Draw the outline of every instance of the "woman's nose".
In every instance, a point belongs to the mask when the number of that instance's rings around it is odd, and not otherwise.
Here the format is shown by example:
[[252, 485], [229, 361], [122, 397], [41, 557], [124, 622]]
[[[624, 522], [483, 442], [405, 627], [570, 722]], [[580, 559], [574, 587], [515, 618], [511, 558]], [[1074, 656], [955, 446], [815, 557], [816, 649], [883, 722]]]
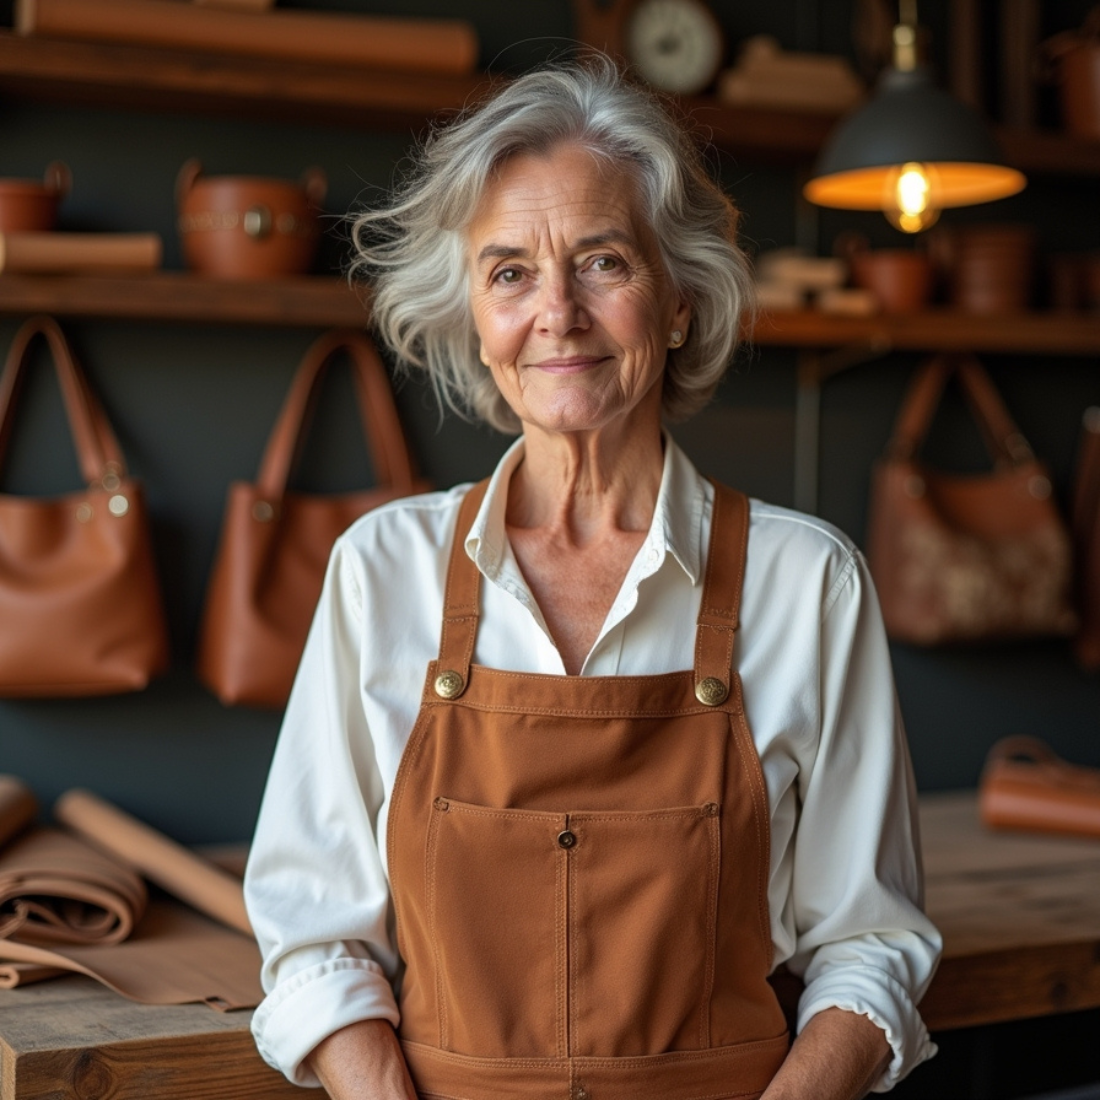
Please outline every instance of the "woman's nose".
[[578, 328], [588, 328], [589, 320], [577, 293], [578, 289], [571, 279], [564, 277], [553, 277], [545, 281], [541, 292], [539, 310], [539, 328], [550, 335], [563, 335]]

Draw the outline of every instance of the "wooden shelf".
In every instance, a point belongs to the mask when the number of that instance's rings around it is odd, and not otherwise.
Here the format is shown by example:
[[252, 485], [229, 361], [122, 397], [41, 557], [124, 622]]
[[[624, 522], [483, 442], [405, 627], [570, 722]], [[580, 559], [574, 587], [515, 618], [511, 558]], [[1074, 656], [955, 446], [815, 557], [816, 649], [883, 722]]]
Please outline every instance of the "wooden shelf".
[[189, 110], [244, 114], [248, 116], [391, 128], [418, 127], [439, 112], [461, 108], [486, 81], [482, 75], [448, 76], [268, 60], [216, 53], [34, 38], [0, 30], [0, 94], [17, 99], [147, 110]]
[[1100, 316], [1081, 313], [1038, 313], [995, 315], [977, 315], [942, 309], [913, 314], [884, 314], [863, 318], [835, 316], [812, 311], [762, 313], [751, 337], [757, 345], [796, 347], [820, 350], [863, 346], [879, 354], [894, 350], [940, 351], [967, 351], [1008, 354], [1042, 354], [1076, 356], [1100, 355]]
[[68, 317], [124, 318], [129, 320], [329, 327], [363, 325], [366, 320], [365, 292], [357, 292], [336, 277], [309, 276], [267, 281], [236, 281], [212, 279], [181, 272], [159, 272], [136, 275], [70, 276], [0, 275], [0, 312], [8, 314], [48, 313]]
[[[491, 86], [485, 75], [451, 76], [269, 60], [214, 53], [26, 37], [0, 29], [0, 95], [12, 98], [128, 109], [202, 111], [388, 129], [418, 129], [436, 115], [460, 109]], [[814, 157], [839, 119], [834, 114], [733, 107], [708, 96], [683, 99], [684, 113], [706, 139], [740, 157], [756, 157], [775, 163], [804, 163]], [[1100, 141], [1091, 142], [1051, 133], [1001, 128], [997, 133], [1009, 161], [1024, 171], [1100, 177]]]
[[[308, 326], [364, 325], [367, 317], [366, 290], [352, 288], [337, 277], [307, 276], [267, 281], [218, 280], [183, 272], [160, 271], [138, 275], [88, 276], [0, 275], [0, 314], [44, 312], [71, 317], [96, 317], [156, 321]], [[942, 309], [915, 314], [849, 318], [808, 311], [762, 313], [750, 338], [758, 345], [826, 350], [861, 345], [878, 350], [966, 350], [1007, 354], [1100, 355], [1100, 315], [1045, 313], [981, 316]]]

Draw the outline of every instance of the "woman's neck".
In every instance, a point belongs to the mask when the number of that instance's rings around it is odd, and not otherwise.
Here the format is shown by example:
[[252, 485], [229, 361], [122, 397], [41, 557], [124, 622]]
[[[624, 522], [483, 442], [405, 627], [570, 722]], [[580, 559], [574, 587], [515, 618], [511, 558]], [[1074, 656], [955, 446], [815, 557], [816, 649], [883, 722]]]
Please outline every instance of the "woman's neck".
[[643, 532], [649, 529], [663, 473], [663, 443], [659, 423], [646, 432], [637, 431], [612, 439], [604, 431], [552, 433], [534, 429], [525, 430], [524, 458], [510, 480], [507, 519], [508, 527], [553, 529], [579, 548], [608, 530]]

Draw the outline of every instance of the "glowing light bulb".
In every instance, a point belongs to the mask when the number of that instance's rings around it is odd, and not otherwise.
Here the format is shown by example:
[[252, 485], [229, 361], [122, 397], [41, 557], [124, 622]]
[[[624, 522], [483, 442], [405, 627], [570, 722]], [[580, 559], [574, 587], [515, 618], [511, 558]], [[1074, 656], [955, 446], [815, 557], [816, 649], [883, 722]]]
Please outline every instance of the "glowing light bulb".
[[936, 201], [938, 184], [935, 170], [932, 166], [910, 161], [896, 169], [887, 179], [883, 206], [886, 217], [897, 228], [908, 233], [916, 233], [928, 228], [938, 220], [940, 210]]

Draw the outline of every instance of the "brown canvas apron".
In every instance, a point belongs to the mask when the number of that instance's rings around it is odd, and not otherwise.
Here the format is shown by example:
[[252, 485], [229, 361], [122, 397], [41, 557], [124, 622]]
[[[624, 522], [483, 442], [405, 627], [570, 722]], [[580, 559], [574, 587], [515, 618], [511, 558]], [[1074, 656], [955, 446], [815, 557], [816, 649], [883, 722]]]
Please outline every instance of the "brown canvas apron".
[[477, 628], [480, 574], [462, 545], [486, 489], [483, 483], [469, 493], [461, 510], [448, 574], [440, 658], [429, 665], [421, 708], [399, 768], [389, 816], [388, 855], [400, 953], [405, 961], [399, 1034], [420, 1097], [465, 1100], [713, 1100], [760, 1095], [788, 1050], [785, 1021], [767, 980], [772, 954], [768, 906], [769, 814], [761, 768], [743, 711], [741, 680], [731, 666], [747, 536], [747, 499], [718, 487], [693, 670], [653, 676], [587, 677], [518, 673], [470, 665]]

